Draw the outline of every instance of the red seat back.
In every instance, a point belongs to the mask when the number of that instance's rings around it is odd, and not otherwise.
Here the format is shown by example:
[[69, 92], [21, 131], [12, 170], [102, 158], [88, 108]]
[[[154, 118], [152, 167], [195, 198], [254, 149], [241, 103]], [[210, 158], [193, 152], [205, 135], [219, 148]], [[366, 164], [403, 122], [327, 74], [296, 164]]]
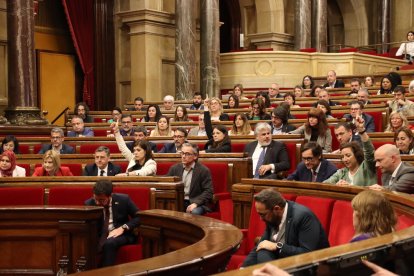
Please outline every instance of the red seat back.
[[398, 220], [397, 227], [396, 225], [397, 230], [401, 230], [409, 227], [414, 225], [414, 217], [410, 217], [406, 215], [403, 214], [398, 216]]
[[94, 133], [94, 136], [97, 137], [106, 137], [108, 133], [109, 129], [109, 126], [108, 129], [93, 129]]
[[26, 176], [31, 176], [30, 168], [30, 164], [19, 164], [17, 165], [25, 169], [26, 173]]
[[326, 233], [329, 233], [329, 229], [331, 220], [333, 206], [335, 201], [334, 199], [308, 196], [299, 196], [296, 198], [296, 202], [303, 205], [307, 207], [314, 213], [321, 223]]
[[168, 172], [170, 167], [177, 163], [174, 162], [157, 162], [157, 175], [166, 175]]
[[382, 132], [384, 131], [383, 126], [383, 122], [382, 111], [363, 111], [367, 114], [371, 115], [373, 117], [375, 126], [375, 131], [378, 132]]
[[68, 167], [74, 176], [82, 176], [82, 164], [78, 164], [70, 163], [68, 164], [61, 164], [61, 166], [65, 166]]
[[120, 153], [118, 146], [114, 143], [109, 143], [105, 144], [82, 144], [80, 147], [80, 154], [91, 154], [95, 153], [95, 150], [100, 146], [104, 146], [108, 147], [111, 153]]
[[120, 193], [127, 194], [140, 210], [147, 210], [151, 208], [150, 203], [150, 198], [151, 190], [150, 188], [142, 187], [114, 187], [114, 193]]
[[29, 145], [21, 144], [19, 146], [19, 150], [21, 154], [27, 154], [31, 153], [29, 151]]
[[333, 207], [330, 226], [329, 230], [329, 234], [328, 236], [330, 245], [333, 246], [349, 243], [352, 238], [354, 234], [353, 221], [353, 210], [351, 206], [351, 202], [347, 201], [340, 200], [336, 200]]
[[247, 249], [250, 251], [255, 245], [255, 239], [262, 236], [265, 230], [266, 226], [266, 225], [262, 219], [261, 219], [256, 210], [254, 201], [253, 200], [250, 215], [249, 225], [247, 237]]
[[5, 187], [0, 189], [0, 206], [15, 205], [13, 206], [20, 205], [44, 205], [44, 187]]
[[219, 193], [228, 192], [227, 187], [228, 168], [228, 164], [226, 163], [207, 163], [207, 162], [202, 164], [209, 168], [211, 173], [214, 190], [214, 193]]
[[51, 187], [49, 191], [49, 205], [62, 205], [79, 206], [83, 206], [85, 201], [93, 196], [92, 187], [74, 186], [68, 187]]

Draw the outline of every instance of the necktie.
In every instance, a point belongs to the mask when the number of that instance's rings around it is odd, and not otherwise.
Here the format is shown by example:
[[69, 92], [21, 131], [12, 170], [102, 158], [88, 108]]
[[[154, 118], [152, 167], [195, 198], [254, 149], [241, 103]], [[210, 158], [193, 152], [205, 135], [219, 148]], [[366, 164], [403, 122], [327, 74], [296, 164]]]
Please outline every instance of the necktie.
[[389, 184], [390, 188], [394, 183], [395, 179], [396, 178], [392, 176], [390, 179]]
[[257, 163], [255, 171], [254, 178], [258, 179], [259, 177], [259, 170], [260, 166], [262, 166], [264, 162], [264, 160], [266, 148], [265, 146], [262, 146], [262, 152], [261, 152], [258, 160]]
[[317, 176], [317, 172], [316, 171], [312, 171], [312, 182], [316, 182]]
[[98, 252], [101, 252], [104, 244], [107, 239], [109, 232], [109, 223], [110, 215], [109, 206], [105, 206], [104, 209], [104, 222], [101, 235], [99, 242], [98, 248]]
[[100, 171], [100, 176], [104, 176], [105, 171], [103, 170]]

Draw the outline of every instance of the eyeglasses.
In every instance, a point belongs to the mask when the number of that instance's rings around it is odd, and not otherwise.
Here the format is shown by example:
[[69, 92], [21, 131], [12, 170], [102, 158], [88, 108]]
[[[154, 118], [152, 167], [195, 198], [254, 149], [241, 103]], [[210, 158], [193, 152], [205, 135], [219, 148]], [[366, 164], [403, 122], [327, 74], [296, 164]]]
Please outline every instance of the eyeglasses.
[[281, 119], [279, 117], [272, 115], [271, 118], [274, 119]]
[[131, 121], [123, 121], [120, 123], [124, 124], [128, 124], [133, 122]]
[[194, 154], [193, 153], [185, 152], [181, 152], [181, 154], [180, 152], [181, 156], [190, 157], [190, 156], [194, 156]]
[[359, 108], [352, 108], [349, 110], [353, 111], [357, 111], [361, 109]]
[[302, 157], [302, 160], [305, 162], [310, 162], [314, 160], [314, 157]]
[[181, 135], [180, 135], [175, 135], [174, 134], [173, 139], [181, 139], [185, 137]]
[[57, 136], [52, 136], [51, 139], [54, 140], [58, 140], [62, 138], [63, 137]]

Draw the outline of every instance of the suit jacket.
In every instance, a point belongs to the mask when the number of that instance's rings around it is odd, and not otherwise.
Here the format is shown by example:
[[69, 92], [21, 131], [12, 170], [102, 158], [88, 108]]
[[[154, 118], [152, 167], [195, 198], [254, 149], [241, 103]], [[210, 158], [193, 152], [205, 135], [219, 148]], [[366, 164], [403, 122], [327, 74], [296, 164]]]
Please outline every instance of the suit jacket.
[[[223, 152], [231, 152], [231, 142], [229, 138], [229, 140], [218, 147], [214, 148], [210, 148], [213, 143], [213, 129], [211, 121], [210, 113], [208, 111], [204, 111], [204, 118], [206, 133], [209, 140], [205, 145], [204, 147], [205, 151], [210, 153]], [[228, 115], [224, 113], [220, 116], [220, 121], [222, 121], [222, 115], [226, 115], [228, 118], [223, 120], [229, 120]]]
[[[307, 207], [291, 201], [287, 201], [288, 210], [287, 213], [285, 229], [285, 241], [279, 255], [278, 253], [278, 258], [282, 258], [309, 252], [320, 249], [329, 247], [329, 242], [322, 226], [317, 217]], [[248, 255], [244, 261], [242, 267], [258, 264], [257, 259], [256, 245]], [[259, 242], [266, 240], [271, 240], [272, 226], [267, 223], [265, 231]]]
[[[191, 129], [188, 134], [188, 136], [198, 136], [199, 127], [198, 126], [196, 127], [191, 128]], [[202, 136], [204, 136], [203, 134]]]
[[[56, 176], [73, 176], [73, 175], [69, 168], [65, 166], [61, 166], [59, 170], [57, 171]], [[49, 176], [49, 174], [45, 171], [43, 167], [36, 167], [32, 176]]]
[[[317, 175], [316, 182], [322, 182], [327, 179], [337, 171], [338, 169], [334, 164], [329, 161], [325, 159], [321, 159], [321, 163], [318, 174]], [[297, 167], [297, 169], [291, 174], [287, 177], [287, 180], [294, 180], [299, 181], [312, 182], [312, 174], [311, 170], [307, 169], [304, 163], [302, 161]]]
[[167, 144], [164, 144], [163, 148], [158, 152], [160, 153], [175, 153], [177, 152], [176, 149], [175, 143], [166, 143]]
[[[334, 86], [334, 88], [344, 88], [345, 86], [344, 82], [342, 80], [338, 79], [337, 78]], [[325, 88], [330, 87], [329, 83], [326, 83], [322, 86]]]
[[[94, 163], [95, 164], [90, 164], [85, 167], [83, 174], [85, 176], [98, 176], [99, 174], [98, 172], [99, 170], [96, 164]], [[108, 167], [107, 176], [114, 176], [117, 174], [121, 173], [121, 167], [112, 163], [113, 162], [108, 162]]]
[[[375, 132], [375, 126], [374, 119], [371, 115], [364, 113], [363, 112], [362, 116], [364, 120], [365, 128], [367, 132]], [[353, 121], [353, 116], [352, 118], [351, 114], [346, 114], [342, 117], [344, 118], [348, 121]]]
[[94, 137], [94, 132], [91, 128], [87, 127], [84, 127], [84, 131], [80, 134], [73, 131], [69, 131], [67, 134], [67, 137], [79, 137], [79, 135], [81, 135], [87, 137]]
[[[259, 177], [261, 178], [270, 179], [277, 179], [277, 172], [282, 171], [286, 171], [290, 169], [290, 161], [288, 153], [284, 144], [278, 141], [272, 140], [267, 149], [265, 154], [264, 163], [265, 165], [269, 164], [273, 164], [275, 168], [274, 172], [272, 174], [271, 170], [267, 171], [265, 175]], [[247, 152], [249, 157], [252, 157], [255, 149], [257, 147], [258, 141], [253, 141], [245, 146], [244, 152]]]
[[[294, 130], [297, 128], [293, 125], [291, 125], [287, 123], [285, 124], [283, 124], [282, 128], [282, 132], [285, 133], [289, 133], [289, 132]], [[271, 123], [270, 122], [271, 128], [271, 133], [273, 133], [274, 129], [274, 125]]]
[[[148, 141], [147, 141], [151, 148], [152, 152], [156, 153], [158, 152], [157, 145], [155, 143]], [[126, 144], [128, 148], [131, 152], [134, 152], [134, 143], [136, 142], [130, 142], [126, 143]]]
[[414, 194], [414, 168], [411, 164], [406, 162], [402, 162], [401, 166], [397, 172], [396, 177], [392, 186], [388, 186], [391, 178], [391, 174], [390, 173], [386, 173], [382, 174], [382, 183], [384, 187], [392, 191], [402, 192], [410, 194]]
[[[214, 192], [213, 189], [211, 173], [207, 167], [200, 163], [196, 161], [192, 175], [191, 184], [189, 192], [189, 197], [190, 203], [195, 203], [199, 206], [201, 206], [208, 211], [210, 211], [210, 205], [212, 201]], [[176, 176], [182, 178], [184, 170], [183, 164], [179, 163], [172, 166], [169, 170], [167, 176]]]
[[[75, 153], [75, 149], [72, 147], [68, 145], [64, 144], [62, 144], [62, 147], [60, 151], [60, 154], [71, 154]], [[44, 154], [46, 151], [51, 150], [52, 150], [52, 144], [44, 144], [40, 150], [39, 150], [38, 154]]]
[[[130, 231], [123, 233], [129, 235], [133, 235], [133, 231], [131, 231], [139, 225], [138, 209], [135, 204], [128, 195], [124, 194], [112, 193], [112, 210], [113, 222], [115, 229], [125, 224], [127, 224], [130, 230]], [[85, 205], [90, 206], [97, 206], [95, 201], [93, 197], [85, 201]], [[104, 223], [104, 219], [103, 217], [98, 226], [99, 236], [102, 234], [102, 228]]]

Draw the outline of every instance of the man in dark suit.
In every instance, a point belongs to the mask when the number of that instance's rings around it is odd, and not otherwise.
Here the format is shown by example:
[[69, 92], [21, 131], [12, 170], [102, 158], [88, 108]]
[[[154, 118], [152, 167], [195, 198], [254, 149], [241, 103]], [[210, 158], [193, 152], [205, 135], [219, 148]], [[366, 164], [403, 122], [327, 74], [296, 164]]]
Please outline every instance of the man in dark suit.
[[365, 88], [360, 88], [357, 94], [357, 100], [362, 102], [364, 105], [365, 106], [372, 103], [369, 99], [369, 91]]
[[172, 143], [166, 143], [163, 147], [159, 152], [160, 153], [174, 153], [181, 152], [181, 148], [182, 146], [186, 141], [188, 134], [186, 129], [182, 127], [178, 127], [174, 132], [174, 137], [173, 135], [174, 142]]
[[181, 163], [172, 166], [169, 170], [167, 176], [176, 176], [181, 177], [184, 184], [184, 203], [185, 211], [192, 214], [201, 215], [206, 212], [211, 211], [210, 207], [213, 197], [213, 190], [212, 179], [210, 171], [207, 167], [198, 162], [198, 155], [199, 151], [197, 145], [187, 143], [183, 143], [181, 150]]
[[244, 152], [247, 152], [249, 157], [251, 157], [253, 162], [253, 178], [275, 179], [282, 178], [277, 175], [278, 172], [289, 170], [290, 166], [290, 162], [288, 153], [284, 144], [280, 142], [272, 140], [271, 129], [270, 124], [262, 122], [257, 124], [255, 129], [256, 141], [250, 143], [245, 146]]
[[287, 133], [296, 129], [297, 128], [293, 125], [288, 124], [288, 121], [289, 113], [287, 109], [281, 106], [277, 106], [279, 107], [274, 108], [271, 115], [271, 135]]
[[402, 162], [399, 150], [395, 145], [389, 144], [385, 144], [377, 149], [374, 154], [376, 162], [376, 166], [382, 171], [382, 186], [375, 184], [369, 187], [372, 189], [379, 190], [387, 189], [386, 190], [401, 192], [410, 194], [414, 194], [414, 166], [407, 162]]
[[75, 149], [69, 145], [63, 144], [64, 140], [64, 133], [62, 129], [57, 127], [51, 130], [51, 144], [45, 144], [41, 146], [43, 147], [39, 150], [38, 154], [43, 154], [47, 151], [50, 150], [54, 150], [60, 153], [61, 154], [71, 154], [75, 153]]
[[337, 171], [337, 167], [329, 161], [322, 158], [322, 147], [318, 144], [314, 142], [309, 142], [304, 145], [301, 150], [302, 159], [303, 161], [299, 163], [296, 169], [293, 173], [289, 175], [287, 179], [290, 180], [302, 181], [311, 182], [322, 182], [327, 179]]
[[[326, 100], [324, 101], [328, 102], [329, 106], [335, 106], [340, 105], [339, 103], [331, 100], [328, 91], [325, 89], [321, 89], [319, 92], [318, 96], [319, 100]], [[313, 106], [316, 107], [317, 107], [317, 103]]]
[[291, 201], [286, 201], [278, 191], [270, 188], [263, 190], [254, 197], [256, 210], [260, 217], [266, 224], [266, 229], [257, 246], [253, 248], [244, 261], [241, 267], [245, 267], [282, 258], [309, 252], [329, 247], [329, 243], [325, 232], [317, 217], [307, 207]]
[[113, 189], [113, 186], [111, 181], [107, 179], [97, 180], [93, 188], [93, 197], [85, 201], [85, 205], [92, 206], [99, 206], [103, 207], [104, 214], [103, 219], [98, 226], [98, 250], [102, 255], [100, 267], [114, 265], [118, 249], [122, 246], [136, 243], [137, 239], [134, 233], [134, 229], [138, 226], [139, 222], [138, 213], [139, 210], [129, 196], [125, 194], [112, 193]]
[[370, 115], [363, 112], [364, 106], [363, 102], [357, 101], [353, 101], [349, 103], [350, 107], [350, 114], [346, 114], [342, 117], [344, 118], [348, 121], [350, 121], [354, 124], [355, 124], [355, 120], [357, 116], [362, 116], [364, 123], [366, 131], [367, 132], [375, 132], [375, 127], [374, 118]]
[[[147, 131], [146, 127], [141, 125], [134, 128], [134, 137], [135, 141], [126, 143], [126, 144], [128, 148], [131, 152], [134, 152], [134, 146], [136, 141], [146, 140], [148, 132]], [[153, 153], [154, 153], [158, 152], [157, 145], [154, 143], [150, 141], [147, 141]]]
[[327, 79], [328, 82], [323, 85], [323, 87], [328, 88], [341, 88], [345, 87], [344, 83], [342, 80], [338, 80], [336, 76], [336, 72], [333, 70], [332, 70], [328, 72]]
[[[359, 135], [355, 135], [350, 124], [347, 122], [342, 122], [335, 125], [334, 132], [336, 138], [339, 143], [339, 146], [355, 141], [356, 142], [362, 147], [361, 137]], [[339, 148], [331, 152], [336, 154], [340, 153], [340, 149]]]
[[94, 154], [95, 162], [94, 164], [90, 164], [86, 166], [83, 175], [86, 176], [114, 176], [122, 172], [120, 166], [116, 165], [109, 161], [110, 159], [110, 151], [108, 147], [104, 146], [101, 146], [96, 149]]

